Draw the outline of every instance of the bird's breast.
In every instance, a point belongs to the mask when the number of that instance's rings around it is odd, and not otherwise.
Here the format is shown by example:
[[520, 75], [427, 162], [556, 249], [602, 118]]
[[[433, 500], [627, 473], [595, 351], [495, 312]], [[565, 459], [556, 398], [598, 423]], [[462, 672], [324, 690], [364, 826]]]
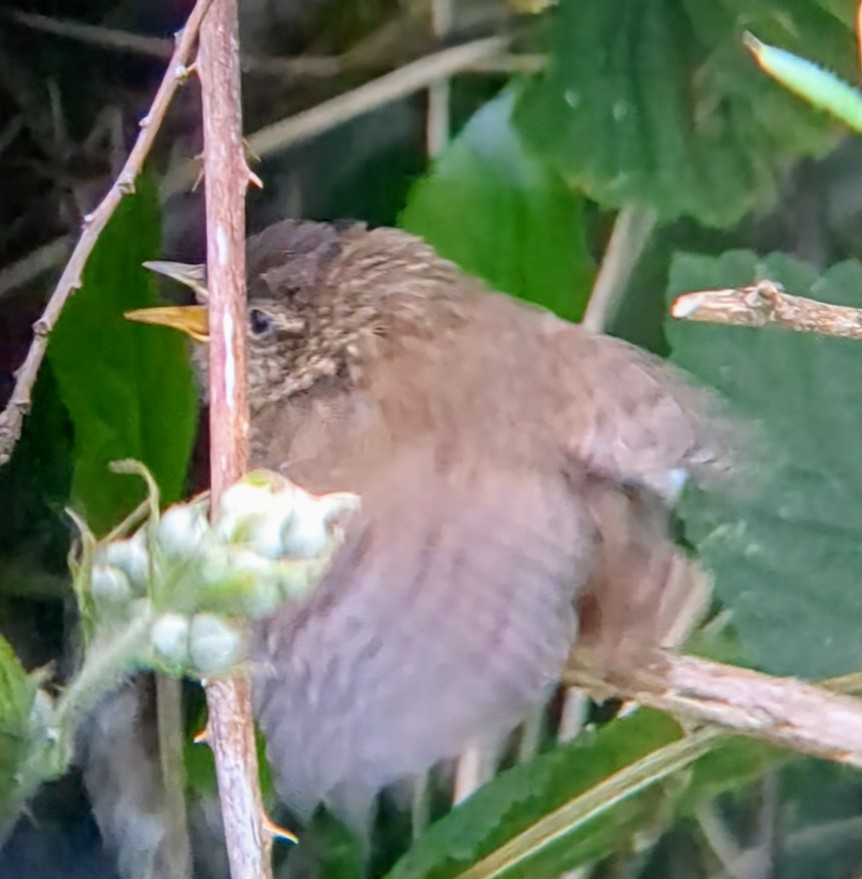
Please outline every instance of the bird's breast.
[[268, 626], [264, 655], [271, 674], [259, 680], [257, 704], [272, 763], [280, 771], [282, 796], [306, 809], [322, 798], [338, 799], [345, 785], [373, 792], [398, 778], [420, 772], [442, 757], [454, 756], [479, 737], [513, 726], [559, 677], [575, 634], [574, 600], [589, 578], [594, 556], [592, 521], [562, 477], [543, 472], [503, 471], [488, 463], [460, 462], [441, 472], [433, 448], [402, 450], [363, 498], [362, 512], [309, 601], [283, 608]]

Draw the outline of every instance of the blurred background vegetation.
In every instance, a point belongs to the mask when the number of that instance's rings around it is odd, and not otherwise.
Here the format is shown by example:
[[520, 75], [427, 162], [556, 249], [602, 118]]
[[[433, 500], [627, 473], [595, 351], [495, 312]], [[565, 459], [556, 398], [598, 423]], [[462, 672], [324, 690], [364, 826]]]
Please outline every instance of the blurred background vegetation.
[[[814, 60], [855, 83], [859, 76], [855, 0], [392, 0], [240, 0], [245, 125], [262, 191], [249, 194], [250, 233], [281, 217], [348, 218], [404, 226], [495, 287], [578, 320], [597, 289], [606, 305], [591, 304], [590, 323], [657, 351], [719, 388], [766, 437], [757, 489], [728, 501], [686, 496], [681, 511], [683, 534], [715, 577], [717, 625], [698, 648], [768, 672], [818, 678], [862, 669], [858, 572], [862, 567], [862, 474], [857, 453], [862, 427], [862, 349], [858, 343], [768, 331], [669, 324], [667, 300], [681, 291], [748, 284], [768, 276], [793, 293], [859, 306], [862, 295], [862, 155], [860, 141], [764, 77], [741, 43], [743, 31]], [[206, 436], [196, 429], [194, 389], [180, 340], [123, 322], [121, 312], [156, 300], [142, 261], [159, 257], [195, 262], [204, 260], [203, 198], [193, 184], [201, 137], [198, 86], [193, 76], [173, 105], [142, 183], [114, 218], [52, 340], [22, 441], [0, 476], [0, 630], [27, 671], [45, 666], [60, 681], [77, 645], [65, 563], [72, 531], [63, 509], [71, 504], [104, 532], [139, 498], [124, 480], [105, 472], [109, 460], [135, 456], [153, 469], [169, 501], [206, 482]], [[106, 190], [128, 151], [191, 4], [149, 0], [6, 0], [0, 12], [0, 392], [5, 404], [37, 318], [83, 218]], [[504, 875], [755, 879], [858, 876], [862, 867], [862, 777], [850, 770], [736, 741], [542, 850]], [[42, 790], [0, 844], [0, 878], [137, 876], [135, 854], [149, 845], [155, 806], [146, 798], [157, 766], [148, 685], [144, 679], [110, 699], [85, 730], [77, 769]], [[394, 877], [454, 876], [506, 839], [640, 755], [679, 736], [677, 726], [647, 711], [622, 719], [596, 706], [587, 732], [567, 746], [546, 735], [544, 753], [514, 769], [440, 823], [394, 869]], [[188, 748], [198, 875], [224, 876], [209, 756]], [[0, 650], [0, 819], [13, 783], [17, 731], [7, 720], [17, 665]], [[410, 71], [452, 46], [466, 47], [469, 60], [431, 87], [407, 87]], [[386, 76], [388, 100], [355, 107], [355, 89]], [[349, 850], [342, 857], [332, 829], [330, 876], [351, 875]], [[200, 699], [190, 691], [189, 728], [200, 719]]]

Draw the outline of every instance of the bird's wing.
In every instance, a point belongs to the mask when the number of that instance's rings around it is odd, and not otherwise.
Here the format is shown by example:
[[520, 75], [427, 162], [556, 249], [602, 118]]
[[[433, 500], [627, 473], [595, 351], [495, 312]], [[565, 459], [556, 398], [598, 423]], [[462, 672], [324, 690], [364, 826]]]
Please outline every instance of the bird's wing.
[[593, 520], [597, 533], [596, 562], [586, 588], [578, 600], [580, 623], [578, 650], [589, 652], [597, 664], [616, 667], [642, 661], [648, 651], [658, 646], [675, 648], [686, 639], [708, 608], [710, 590], [707, 579], [697, 566], [670, 538], [668, 513], [661, 500], [642, 488], [609, 484], [603, 480], [587, 480], [583, 493], [584, 502]]
[[636, 661], [651, 647], [684, 640], [704, 609], [708, 590], [703, 575], [671, 538], [669, 509], [688, 475], [710, 486], [728, 477], [743, 439], [735, 435], [738, 425], [729, 418], [716, 396], [658, 358], [623, 341], [591, 333], [549, 318], [544, 324], [548, 360], [554, 372], [550, 393], [558, 395], [556, 405], [549, 407], [550, 433], [562, 441], [566, 455], [576, 469], [586, 469], [581, 498], [591, 514], [598, 539], [597, 562], [579, 605], [584, 637], [604, 665]]
[[554, 321], [547, 324], [548, 355], [556, 370], [554, 381], [559, 403], [552, 411], [553, 429], [564, 437], [570, 454], [592, 471], [619, 483], [644, 486], [667, 500], [675, 496], [685, 475], [706, 480], [727, 473], [734, 454], [736, 425], [727, 416], [715, 394], [695, 384], [675, 368], [651, 354], [621, 340], [589, 334], [581, 328]]
[[422, 771], [441, 758], [455, 755], [480, 736], [513, 727], [530, 705], [540, 700], [559, 677], [575, 633], [574, 597], [588, 578], [594, 543], [592, 521], [560, 473], [502, 471], [483, 461], [441, 467], [431, 449], [401, 449], [364, 495], [362, 512], [311, 599], [301, 606], [284, 606], [268, 627], [263, 656], [270, 669], [258, 676], [256, 704], [282, 797], [299, 812], [309, 812], [324, 796], [352, 822], [378, 789], [399, 778]]

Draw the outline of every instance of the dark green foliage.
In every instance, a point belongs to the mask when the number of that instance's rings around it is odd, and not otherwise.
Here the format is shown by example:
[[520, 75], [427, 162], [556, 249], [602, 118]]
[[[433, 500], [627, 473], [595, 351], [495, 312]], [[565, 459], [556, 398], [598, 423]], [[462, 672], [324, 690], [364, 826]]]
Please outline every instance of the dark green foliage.
[[37, 685], [24, 671], [7, 641], [0, 637], [0, 847], [4, 840], [4, 832], [7, 828], [7, 821], [16, 816], [17, 775], [21, 763], [26, 757], [29, 745], [30, 717]]
[[823, 152], [834, 140], [825, 121], [763, 75], [740, 42], [743, 27], [776, 44], [797, 49], [842, 71], [854, 71], [855, 59], [851, 3], [839, 16], [810, 0], [741, 0], [725, 3], [676, 0], [562, 0], [553, 31], [553, 49], [547, 71], [522, 93], [515, 119], [531, 146], [572, 184], [603, 205], [619, 207], [631, 202], [652, 206], [666, 221], [687, 214], [710, 226], [730, 225], [752, 210], [765, 208], [775, 198], [778, 173], [789, 157]]
[[[24, 423], [22, 435], [11, 461], [0, 470], [0, 551], [5, 558], [14, 557], [21, 561], [28, 560], [59, 573], [65, 571], [69, 529], [62, 511], [68, 500], [71, 478], [72, 437], [68, 414], [60, 399], [55, 378], [49, 364], [44, 364], [34, 388], [32, 410]], [[33, 594], [28, 588], [14, 588], [8, 576], [0, 579], [0, 592]]]
[[[679, 738], [682, 730], [671, 718], [652, 712], [640, 712], [632, 717], [612, 723], [596, 734], [584, 733], [572, 742], [506, 772], [471, 797], [465, 803], [431, 828], [389, 874], [386, 879], [442, 879], [459, 875], [468, 865], [484, 858], [552, 812], [632, 762]], [[552, 877], [610, 852], [645, 821], [645, 811], [656, 804], [655, 792], [646, 791], [632, 797], [575, 832], [566, 833], [535, 856], [507, 871], [506, 876]]]
[[[735, 626], [750, 660], [771, 673], [818, 677], [848, 672], [861, 667], [859, 572], [862, 566], [862, 488], [857, 454], [862, 418], [854, 389], [862, 385], [862, 347], [859, 342], [771, 329], [754, 329], [671, 322], [666, 326], [674, 361], [724, 393], [742, 416], [755, 422], [761, 433], [751, 451], [749, 485], [725, 496], [690, 497], [682, 508], [688, 534], [715, 573], [717, 595], [732, 611]], [[751, 252], [737, 251], [718, 258], [680, 255], [672, 262], [669, 297], [684, 291], [748, 285], [765, 276], [783, 284], [787, 292], [838, 304], [862, 304], [862, 265], [841, 263], [820, 275], [811, 267], [779, 254], [760, 259]]]
[[[597, 732], [584, 731], [574, 742], [558, 747], [499, 776], [426, 833], [388, 875], [386, 879], [440, 879], [458, 876], [469, 866], [493, 854], [515, 838], [532, 830], [554, 813], [619, 772], [660, 753], [662, 748], [680, 741], [681, 729], [671, 718], [652, 711], [641, 710], [629, 717], [613, 720]], [[667, 776], [658, 772], [640, 789], [631, 788], [620, 800], [561, 826], [560, 833], [541, 847], [524, 848], [494, 875], [554, 878], [571, 869], [628, 849], [636, 832], [657, 838], [671, 825], [676, 814], [687, 815], [701, 802], [726, 792], [741, 789], [775, 763], [782, 753], [745, 739], [714, 739], [690, 769]]]
[[141, 262], [160, 256], [159, 209], [153, 186], [143, 184], [135, 196], [125, 199], [99, 241], [85, 271], [82, 288], [70, 299], [51, 338], [48, 356], [74, 427], [72, 499], [97, 534], [106, 531], [145, 497], [140, 480], [107, 472], [109, 462], [131, 458], [145, 463], [158, 481], [164, 502], [181, 497], [196, 423], [196, 396], [183, 337], [171, 330], [137, 325], [124, 319], [124, 311], [156, 304], [151, 279]]

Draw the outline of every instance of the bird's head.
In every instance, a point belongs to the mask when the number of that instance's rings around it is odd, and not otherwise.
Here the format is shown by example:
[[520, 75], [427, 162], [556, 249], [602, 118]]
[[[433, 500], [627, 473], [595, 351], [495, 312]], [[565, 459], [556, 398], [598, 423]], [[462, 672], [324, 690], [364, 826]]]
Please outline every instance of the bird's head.
[[[414, 332], [421, 332], [435, 310], [445, 322], [458, 317], [457, 269], [417, 238], [394, 229], [367, 230], [362, 223], [331, 224], [289, 220], [275, 224], [248, 240], [246, 254], [248, 367], [249, 397], [254, 408], [303, 392], [323, 379], [357, 380], [364, 361], [395, 327], [409, 325]], [[193, 289], [197, 305], [156, 307], [127, 312], [126, 317], [135, 321], [164, 325], [181, 330], [200, 344], [209, 340], [208, 292], [205, 266], [155, 260], [144, 265]], [[199, 373], [205, 369], [206, 356], [194, 357]]]

